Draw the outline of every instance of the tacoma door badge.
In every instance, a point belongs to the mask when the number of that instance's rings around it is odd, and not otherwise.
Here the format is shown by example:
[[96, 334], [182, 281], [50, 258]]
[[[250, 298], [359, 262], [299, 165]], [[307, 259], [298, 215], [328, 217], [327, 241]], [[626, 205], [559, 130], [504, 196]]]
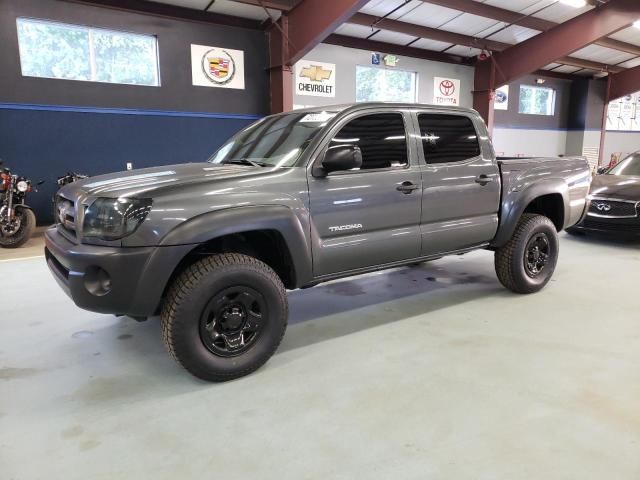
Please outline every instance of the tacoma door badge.
[[358, 230], [363, 228], [363, 225], [358, 223], [359, 224], [351, 224], [336, 226], [330, 226], [329, 229], [332, 232], [347, 231], [354, 230]]

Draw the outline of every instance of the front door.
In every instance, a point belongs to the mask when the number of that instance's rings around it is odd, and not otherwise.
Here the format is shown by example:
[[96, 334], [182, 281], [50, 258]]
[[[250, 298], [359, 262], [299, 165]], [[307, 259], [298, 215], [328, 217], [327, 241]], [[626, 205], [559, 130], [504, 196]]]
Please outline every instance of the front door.
[[339, 127], [327, 147], [349, 144], [358, 145], [362, 151], [363, 163], [360, 169], [333, 173], [322, 177], [309, 176], [310, 207], [312, 228], [314, 275], [318, 277], [418, 257], [420, 248], [420, 217], [422, 186], [421, 171], [416, 158], [416, 144], [408, 140], [405, 123], [412, 120], [401, 113], [386, 113], [382, 112], [357, 116], [347, 120]]
[[[486, 129], [480, 123], [474, 124], [473, 117], [464, 114], [434, 113], [423, 112], [417, 117], [426, 165], [423, 169], [423, 187], [421, 230], [422, 255], [428, 256], [461, 250], [484, 244], [492, 240], [497, 231], [500, 199], [500, 173], [490, 146]], [[481, 136], [486, 140], [481, 142]]]

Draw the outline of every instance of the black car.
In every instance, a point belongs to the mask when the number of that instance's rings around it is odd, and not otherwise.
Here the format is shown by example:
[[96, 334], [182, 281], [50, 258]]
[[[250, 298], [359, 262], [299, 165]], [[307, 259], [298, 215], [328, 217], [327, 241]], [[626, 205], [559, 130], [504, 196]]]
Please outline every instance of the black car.
[[572, 229], [573, 232], [580, 231], [613, 232], [636, 235], [640, 235], [640, 151], [626, 157], [615, 166], [602, 174], [595, 177], [591, 186], [589, 201], [588, 212], [583, 222]]

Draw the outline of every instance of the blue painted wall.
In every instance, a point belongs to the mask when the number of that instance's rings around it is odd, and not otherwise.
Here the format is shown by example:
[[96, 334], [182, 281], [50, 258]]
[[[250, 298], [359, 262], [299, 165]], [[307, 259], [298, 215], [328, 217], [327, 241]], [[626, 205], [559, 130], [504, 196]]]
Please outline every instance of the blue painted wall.
[[155, 112], [148, 114], [132, 114], [80, 111], [61, 111], [57, 109], [17, 109], [4, 107], [0, 109], [0, 158], [17, 173], [26, 175], [36, 181], [41, 180], [47, 181], [28, 200], [36, 212], [40, 224], [53, 221], [51, 198], [56, 189], [55, 178], [70, 170], [90, 175], [96, 175], [126, 169], [127, 162], [133, 163], [134, 169], [176, 163], [205, 161], [223, 142], [241, 128], [254, 121], [251, 116], [225, 117], [174, 114], [162, 115]]
[[[0, 0], [0, 149], [0, 156], [15, 172], [47, 182], [27, 200], [34, 207], [40, 225], [53, 221], [51, 202], [56, 177], [73, 170], [91, 175], [124, 170], [127, 162], [132, 162], [135, 168], [205, 160], [227, 139], [240, 129], [269, 111], [268, 57], [265, 33], [259, 29], [231, 27], [124, 11], [79, 3], [51, 0]], [[157, 37], [161, 87], [151, 87], [25, 77], [21, 73], [17, 36], [16, 19], [21, 17], [36, 18], [153, 35]], [[190, 44], [208, 45], [243, 50], [245, 60], [245, 90], [192, 86]]]

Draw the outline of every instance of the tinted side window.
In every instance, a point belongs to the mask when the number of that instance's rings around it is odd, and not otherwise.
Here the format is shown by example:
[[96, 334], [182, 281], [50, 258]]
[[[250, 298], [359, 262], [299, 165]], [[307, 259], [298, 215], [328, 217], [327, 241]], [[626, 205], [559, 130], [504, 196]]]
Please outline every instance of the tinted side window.
[[419, 114], [418, 118], [426, 161], [429, 164], [448, 163], [462, 161], [480, 155], [479, 143], [475, 129], [471, 120], [465, 116], [441, 114]]
[[332, 140], [331, 146], [351, 144], [359, 146], [362, 152], [363, 160], [362, 170], [383, 168], [402, 167], [408, 164], [406, 133], [402, 115], [394, 113], [368, 115], [354, 119], [344, 126]]

